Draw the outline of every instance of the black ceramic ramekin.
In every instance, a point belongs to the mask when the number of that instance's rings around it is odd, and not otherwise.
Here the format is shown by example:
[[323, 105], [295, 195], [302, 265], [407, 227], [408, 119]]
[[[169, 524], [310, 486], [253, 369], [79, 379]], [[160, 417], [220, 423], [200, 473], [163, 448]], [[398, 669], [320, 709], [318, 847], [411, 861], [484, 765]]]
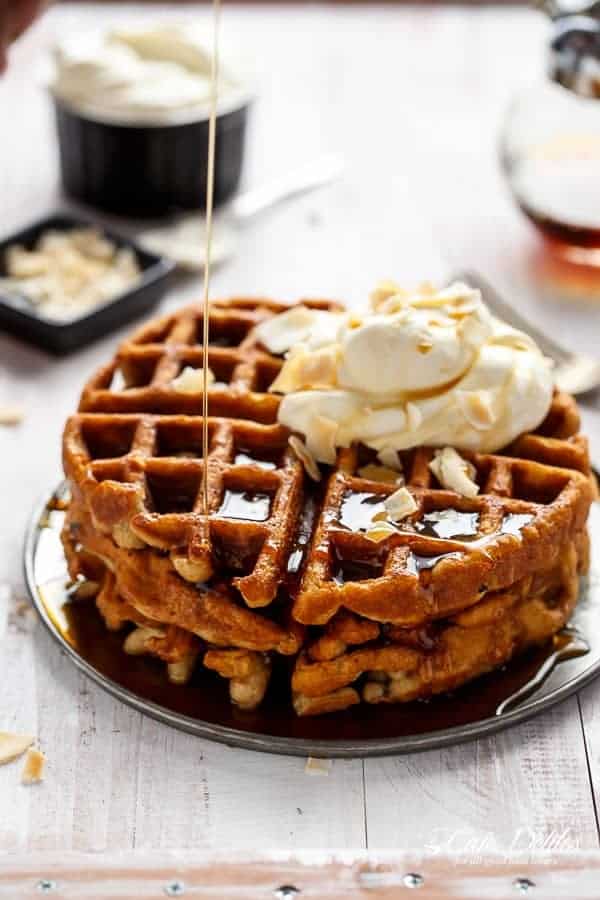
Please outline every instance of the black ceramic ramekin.
[[[208, 118], [165, 125], [110, 123], [78, 112], [58, 97], [54, 97], [62, 179], [65, 190], [72, 198], [108, 212], [135, 217], [158, 217], [182, 210], [197, 210], [205, 207], [208, 160]], [[250, 101], [246, 100], [237, 107], [218, 113], [216, 131], [214, 202], [217, 207], [230, 199], [237, 189], [242, 171], [246, 129]]]
[[58, 354], [68, 353], [98, 338], [143, 314], [153, 307], [164, 294], [175, 266], [172, 262], [148, 252], [132, 241], [96, 223], [66, 214], [60, 213], [42, 219], [0, 241], [0, 278], [4, 273], [4, 259], [7, 248], [14, 244], [21, 244], [30, 250], [47, 230], [70, 230], [83, 227], [99, 227], [103, 234], [119, 247], [127, 247], [135, 252], [141, 272], [139, 279], [124, 293], [68, 321], [64, 321], [48, 318], [31, 307], [26, 301], [4, 295], [0, 289], [0, 329], [4, 329], [51, 352]]

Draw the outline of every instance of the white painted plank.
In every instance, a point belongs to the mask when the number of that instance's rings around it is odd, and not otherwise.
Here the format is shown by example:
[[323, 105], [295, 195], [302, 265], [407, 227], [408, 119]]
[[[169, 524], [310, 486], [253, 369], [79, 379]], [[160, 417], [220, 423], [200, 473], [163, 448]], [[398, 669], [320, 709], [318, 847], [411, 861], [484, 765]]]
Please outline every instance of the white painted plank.
[[18, 764], [0, 768], [0, 795], [6, 814], [0, 816], [0, 849], [44, 851], [66, 849], [89, 851], [236, 847], [364, 847], [364, 810], [361, 761], [334, 763], [328, 777], [312, 777], [304, 773], [304, 760], [273, 757], [229, 749], [178, 732], [126, 708], [79, 674], [40, 627], [33, 638], [21, 634], [0, 643], [2, 670], [12, 691], [1, 704], [14, 713], [0, 727], [38, 733], [49, 761], [45, 783], [28, 789], [20, 785]]
[[[7, 624], [11, 601], [9, 590], [0, 588], [0, 730], [23, 734], [37, 735], [37, 712], [35, 700], [35, 686], [32, 649], [29, 640], [25, 639]], [[27, 835], [30, 793], [20, 785], [20, 775], [22, 760], [18, 759], [0, 768], [0, 849], [11, 850], [22, 850]]]
[[[140, 849], [212, 846], [253, 847], [364, 846], [361, 763], [336, 761], [327, 777], [313, 777], [304, 773], [304, 760], [273, 757], [232, 749], [180, 734], [147, 719], [143, 723], [140, 751], [135, 846]], [[169, 798], [167, 816], [165, 812], [165, 797]]]
[[576, 700], [572, 699], [544, 715], [511, 730], [472, 744], [402, 758], [366, 761], [366, 786], [369, 848], [425, 848], [433, 853], [461, 853], [473, 858], [484, 854], [597, 848], [598, 842]]

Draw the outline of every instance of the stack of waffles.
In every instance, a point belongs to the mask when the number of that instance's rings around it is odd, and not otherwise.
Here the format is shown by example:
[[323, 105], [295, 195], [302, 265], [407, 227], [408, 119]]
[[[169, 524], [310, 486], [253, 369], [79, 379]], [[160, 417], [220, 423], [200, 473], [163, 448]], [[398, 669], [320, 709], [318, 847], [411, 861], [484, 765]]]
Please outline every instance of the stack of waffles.
[[[194, 306], [148, 324], [132, 336], [84, 388], [78, 412], [66, 423], [63, 460], [72, 494], [62, 537], [72, 578], [82, 582], [80, 594], [93, 598], [109, 630], [123, 630], [124, 651], [158, 656], [175, 686], [201, 674], [202, 665], [228, 679], [231, 701], [242, 709], [253, 709], [262, 702], [272, 677], [285, 678], [298, 715], [333, 712], [355, 704], [408, 701], [451, 690], [484, 672], [497, 668], [527, 646], [547, 641], [565, 625], [577, 601], [580, 574], [588, 565], [587, 517], [593, 492], [586, 441], [579, 433], [578, 411], [572, 398], [556, 392], [548, 417], [535, 433], [524, 435], [500, 454], [462, 454], [472, 465], [480, 493], [471, 499], [442, 487], [429, 467], [435, 451], [424, 446], [401, 454], [402, 475], [388, 472], [363, 446], [340, 450], [334, 466], [322, 466], [319, 482], [308, 476], [285, 427], [277, 423], [279, 397], [267, 391], [284, 362], [257, 342], [254, 326], [290, 307], [272, 301], [237, 299], [211, 304], [208, 361], [210, 372], [207, 466], [208, 516], [203, 503], [204, 454], [201, 382], [193, 375], [203, 368], [202, 309]], [[415, 500], [416, 510], [381, 539], [374, 540], [370, 531], [374, 518], [402, 482]], [[302, 301], [312, 308], [335, 309], [326, 301]]]

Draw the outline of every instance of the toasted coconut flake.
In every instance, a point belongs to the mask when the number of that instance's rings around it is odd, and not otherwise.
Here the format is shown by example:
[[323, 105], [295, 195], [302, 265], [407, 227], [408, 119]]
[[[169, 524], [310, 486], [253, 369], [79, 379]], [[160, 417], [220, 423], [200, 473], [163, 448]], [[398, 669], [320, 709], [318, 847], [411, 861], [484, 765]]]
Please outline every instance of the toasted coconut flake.
[[5, 426], [15, 426], [21, 423], [24, 418], [24, 414], [23, 410], [15, 406], [6, 406], [0, 405], [0, 425]]
[[29, 748], [27, 752], [23, 769], [21, 775], [21, 782], [26, 785], [36, 784], [43, 781], [46, 758], [44, 754], [39, 749]]
[[127, 522], [119, 522], [112, 527], [112, 536], [115, 543], [120, 547], [124, 549], [144, 549], [145, 544], [133, 531]]
[[470, 392], [457, 391], [457, 402], [465, 418], [471, 426], [478, 430], [485, 430], [489, 428], [493, 425], [495, 420], [489, 391], [483, 390]]
[[302, 377], [299, 370], [302, 364], [302, 358], [307, 355], [303, 349], [296, 352], [287, 359], [275, 379], [270, 385], [268, 389], [270, 393], [288, 394], [298, 389], [298, 385], [302, 383]]
[[24, 735], [7, 732], [0, 732], [0, 765], [10, 762], [25, 753], [35, 740], [34, 736], [28, 735]]
[[366, 532], [366, 537], [370, 540], [378, 543], [386, 539], [392, 535], [397, 534], [398, 530], [388, 521], [376, 521], [374, 520], [372, 525]]
[[448, 316], [455, 320], [459, 320], [464, 318], [472, 313], [476, 310], [477, 306], [476, 302], [469, 302], [465, 301], [463, 304], [454, 306], [448, 310]]
[[391, 495], [383, 502], [389, 519], [394, 522], [400, 521], [413, 513], [417, 510], [418, 506], [412, 495], [406, 487], [401, 487]]
[[385, 509], [373, 515], [371, 520], [373, 523], [380, 522], [388, 522], [388, 515]]
[[328, 776], [332, 766], [332, 761], [328, 759], [315, 758], [308, 756], [305, 767], [305, 774], [313, 776]]
[[406, 292], [397, 283], [392, 280], [384, 280], [378, 284], [369, 297], [371, 307], [374, 311], [378, 311], [382, 304], [392, 298], [399, 297], [406, 297]]
[[[198, 393], [202, 393], [204, 389], [204, 377], [202, 368], [197, 369], [190, 366], [185, 366], [179, 375], [171, 381], [171, 387], [179, 393], [188, 393], [193, 394]], [[207, 387], [215, 383], [215, 376], [211, 369], [207, 368], [206, 376], [207, 380]]]
[[289, 439], [289, 444], [294, 453], [302, 463], [307, 473], [314, 481], [321, 481], [321, 473], [317, 464], [316, 460], [312, 455], [302, 440], [293, 434]]
[[391, 447], [385, 447], [377, 453], [377, 457], [383, 466], [394, 470], [399, 473], [402, 473], [403, 467], [399, 452]]
[[[9, 611], [8, 620], [8, 624], [17, 631], [25, 634], [32, 633], [39, 622], [39, 618], [30, 602], [23, 600], [17, 600]], [[2, 586], [0, 586], [0, 603], [2, 599]]]
[[403, 476], [397, 471], [388, 467], [370, 463], [358, 469], [358, 475], [363, 478], [378, 482], [390, 484], [396, 484], [403, 479]]
[[475, 481], [476, 469], [471, 463], [461, 457], [453, 447], [446, 447], [440, 450], [436, 450], [434, 459], [430, 462], [429, 467], [437, 479], [444, 488], [455, 491], [465, 497], [474, 498], [479, 492], [479, 487]]
[[296, 351], [287, 359], [277, 377], [269, 388], [270, 392], [286, 394], [297, 391], [315, 389], [327, 389], [335, 386], [337, 382], [337, 367], [339, 351], [339, 347], [336, 345], [309, 352], [302, 348]]
[[318, 461], [329, 464], [335, 463], [336, 457], [336, 440], [339, 429], [339, 424], [333, 420], [322, 416], [314, 416], [310, 424], [310, 431], [307, 435], [307, 451]]
[[409, 401], [406, 405], [407, 426], [410, 432], [418, 429], [422, 423], [423, 419], [422, 413], [418, 406]]
[[315, 318], [313, 311], [304, 306], [300, 305], [294, 307], [259, 324], [254, 331], [254, 335], [265, 348], [272, 353], [277, 354], [284, 353], [301, 341], [308, 337]]

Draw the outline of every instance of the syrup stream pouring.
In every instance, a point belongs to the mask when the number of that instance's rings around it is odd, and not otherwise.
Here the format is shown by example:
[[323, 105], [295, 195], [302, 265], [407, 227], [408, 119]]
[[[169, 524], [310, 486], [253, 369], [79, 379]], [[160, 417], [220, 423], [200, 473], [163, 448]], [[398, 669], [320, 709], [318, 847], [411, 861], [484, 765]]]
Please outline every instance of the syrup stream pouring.
[[211, 262], [213, 206], [216, 132], [216, 119], [218, 92], [219, 60], [218, 50], [220, 14], [220, 0], [213, 0], [213, 43], [211, 61], [211, 99], [209, 123], [207, 188], [206, 195], [206, 229], [203, 297], [203, 354], [202, 359], [203, 381], [203, 457], [202, 483], [203, 513], [206, 518], [209, 514], [208, 487], [208, 357], [209, 335], [209, 302]]

